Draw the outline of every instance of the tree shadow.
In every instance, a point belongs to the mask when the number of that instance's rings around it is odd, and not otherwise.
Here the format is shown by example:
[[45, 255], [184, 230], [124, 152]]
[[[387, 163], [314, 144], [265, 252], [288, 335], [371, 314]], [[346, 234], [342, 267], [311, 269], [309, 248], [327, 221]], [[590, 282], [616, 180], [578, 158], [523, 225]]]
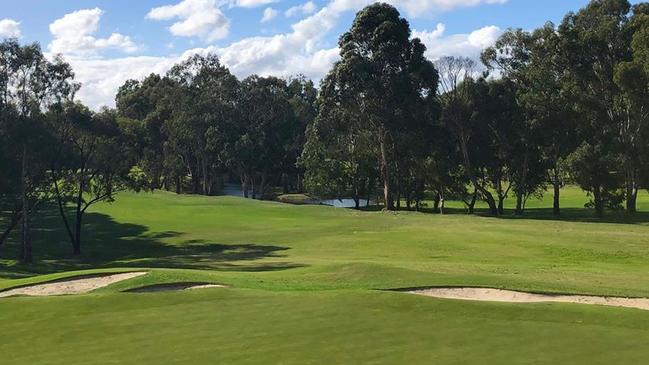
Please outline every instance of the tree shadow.
[[[520, 219], [573, 222], [590, 223], [634, 224], [640, 224], [649, 225], [649, 212], [643, 211], [629, 214], [622, 210], [609, 210], [601, 217], [596, 217], [594, 209], [582, 208], [569, 208], [562, 208], [560, 216], [554, 216], [552, 208], [527, 208], [522, 215], [515, 215], [515, 210], [511, 209], [505, 209], [504, 214], [495, 217], [490, 214], [487, 208], [476, 208], [473, 215], [484, 217], [512, 220]], [[467, 210], [460, 208], [444, 208], [444, 214], [449, 215], [468, 215]], [[420, 209], [420, 212], [430, 214], [440, 214], [439, 211], [427, 207]], [[407, 209], [402, 209], [402, 211], [407, 211]]]
[[[510, 220], [521, 219], [572, 222], [591, 223], [629, 224], [644, 225], [649, 225], [649, 211], [641, 211], [631, 214], [627, 213], [623, 210], [607, 210], [602, 217], [596, 216], [594, 209], [569, 207], [567, 208], [561, 208], [561, 215], [555, 216], [552, 208], [526, 208], [522, 216], [515, 215], [515, 210], [510, 208], [505, 209], [503, 214], [496, 217], [490, 214], [489, 209], [482, 207], [476, 207], [473, 214], [476, 216]], [[440, 215], [439, 210], [436, 210], [429, 206], [423, 206], [418, 211], [413, 208], [409, 209], [405, 207], [401, 207], [397, 212], [418, 212], [428, 214], [435, 214]], [[466, 209], [454, 207], [446, 207], [444, 210], [444, 215], [469, 215]], [[383, 210], [383, 206], [360, 207], [359, 211], [368, 212], [378, 212]]]
[[27, 265], [2, 260], [17, 258], [19, 245], [16, 235], [0, 249], [0, 278], [14, 278], [32, 275], [36, 273], [52, 273], [74, 269], [105, 268], [118, 267], [195, 269], [225, 271], [257, 272], [285, 270], [304, 266], [284, 259], [289, 248], [284, 246], [249, 243], [222, 243], [203, 240], [181, 240], [185, 233], [174, 231], [152, 232], [144, 225], [117, 222], [110, 216], [99, 213], [87, 213], [84, 218], [82, 245], [82, 256], [72, 256], [72, 249], [58, 213], [52, 209], [46, 209], [38, 214], [38, 219], [34, 219], [33, 240], [35, 264]]

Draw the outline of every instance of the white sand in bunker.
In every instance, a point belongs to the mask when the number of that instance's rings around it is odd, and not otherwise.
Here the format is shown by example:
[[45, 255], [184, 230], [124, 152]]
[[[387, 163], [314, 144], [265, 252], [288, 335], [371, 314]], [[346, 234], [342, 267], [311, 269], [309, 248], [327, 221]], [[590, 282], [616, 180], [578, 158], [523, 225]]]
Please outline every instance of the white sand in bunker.
[[649, 310], [649, 299], [641, 298], [606, 297], [600, 296], [539, 294], [529, 293], [507, 290], [484, 288], [431, 288], [425, 289], [408, 291], [409, 293], [437, 298], [480, 301], [506, 302], [513, 303], [529, 303], [552, 302], [571, 303], [633, 308], [644, 310]]
[[145, 272], [131, 272], [129, 273], [122, 273], [99, 276], [72, 278], [68, 280], [63, 280], [23, 287], [0, 292], [0, 298], [4, 297], [19, 296], [50, 296], [80, 294], [87, 293], [100, 288], [122, 281], [148, 274]]

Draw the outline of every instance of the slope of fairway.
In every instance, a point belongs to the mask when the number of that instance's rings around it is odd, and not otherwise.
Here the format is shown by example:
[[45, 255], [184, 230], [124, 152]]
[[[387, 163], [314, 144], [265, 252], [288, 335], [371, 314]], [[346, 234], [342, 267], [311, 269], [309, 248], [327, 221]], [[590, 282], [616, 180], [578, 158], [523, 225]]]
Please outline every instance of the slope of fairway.
[[[444, 216], [411, 212], [362, 212], [318, 206], [297, 206], [227, 197], [177, 196], [169, 193], [121, 194], [115, 203], [98, 205], [87, 217], [82, 258], [73, 258], [55, 211], [47, 211], [34, 223], [36, 265], [26, 267], [15, 262], [17, 244], [14, 239], [0, 251], [0, 289], [83, 275], [147, 269], [148, 274], [102, 288], [92, 294], [65, 297], [0, 299], [0, 352], [9, 364], [139, 363], [143, 364], [192, 363], [262, 364], [403, 363], [569, 363], [573, 364], [640, 363], [649, 356], [649, 313], [641, 310], [557, 303], [515, 304], [445, 300], [377, 290], [382, 289], [440, 286], [492, 287], [530, 292], [649, 297], [649, 218], [644, 211], [633, 217], [610, 211], [603, 220], [592, 219], [592, 212], [581, 208], [586, 200], [583, 192], [573, 188], [564, 190], [565, 216], [560, 220], [550, 219], [548, 200], [528, 203], [532, 208], [524, 218], [492, 218], [455, 213]], [[230, 287], [187, 292], [134, 294], [121, 291], [149, 285], [186, 282], [215, 283]], [[649, 196], [643, 193], [639, 208], [648, 210]]]
[[[621, 223], [622, 214], [609, 213], [608, 222], [583, 222], [578, 213], [561, 221], [549, 220], [533, 210], [526, 219], [481, 217], [456, 214], [443, 216], [410, 212], [390, 213], [357, 211], [318, 206], [297, 206], [227, 197], [181, 196], [160, 192], [153, 194], [122, 194], [116, 203], [99, 205], [86, 219], [83, 258], [73, 258], [57, 215], [53, 212], [37, 223], [35, 254], [39, 263], [34, 267], [23, 267], [10, 260], [0, 260], [0, 276], [10, 277], [93, 268], [164, 268], [206, 270], [213, 280], [241, 287], [283, 290], [366, 288], [388, 288], [445, 285], [485, 286], [534, 291], [631, 296], [649, 296], [649, 225], [645, 223]], [[2, 257], [14, 257], [16, 245], [12, 243]], [[569, 201], [580, 192], [569, 191], [563, 197]], [[643, 194], [640, 207], [646, 206], [647, 196]], [[648, 216], [639, 213], [637, 221]], [[9, 284], [0, 280], [0, 288]]]

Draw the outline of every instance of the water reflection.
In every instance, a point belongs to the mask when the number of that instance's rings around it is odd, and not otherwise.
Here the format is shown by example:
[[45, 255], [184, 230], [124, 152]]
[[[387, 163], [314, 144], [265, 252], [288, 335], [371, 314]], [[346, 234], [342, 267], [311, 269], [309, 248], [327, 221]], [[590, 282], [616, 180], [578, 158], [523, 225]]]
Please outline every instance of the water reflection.
[[[316, 202], [316, 204], [320, 204], [325, 205], [341, 208], [352, 208], [356, 207], [354, 199], [330, 199], [328, 200], [321, 200]], [[358, 202], [360, 207], [369, 207], [372, 202], [366, 199], [362, 199]]]
[[[340, 208], [355, 208], [356, 206], [354, 199], [344, 198], [340, 199], [326, 199], [320, 200], [316, 199], [312, 199], [301, 202], [305, 204], [318, 205], [325, 205]], [[241, 186], [237, 184], [225, 184], [221, 192], [222, 195], [239, 197], [243, 197], [243, 194], [241, 190]], [[375, 202], [367, 199], [359, 199], [359, 207], [368, 207], [375, 204]]]

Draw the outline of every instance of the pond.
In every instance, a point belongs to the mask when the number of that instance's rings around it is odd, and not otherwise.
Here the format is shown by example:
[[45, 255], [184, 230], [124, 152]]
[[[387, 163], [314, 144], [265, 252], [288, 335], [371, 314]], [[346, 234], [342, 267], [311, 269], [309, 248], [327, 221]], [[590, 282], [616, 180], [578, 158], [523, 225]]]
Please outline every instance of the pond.
[[[320, 204], [325, 205], [341, 208], [355, 208], [355, 201], [352, 199], [342, 198], [344, 199], [335, 199], [323, 200], [315, 201], [316, 204]], [[369, 207], [373, 202], [366, 199], [360, 199], [360, 207]]]
[[[348, 198], [343, 198], [337, 199], [325, 199], [321, 200], [315, 199], [308, 200], [308, 204], [317, 205], [325, 205], [340, 208], [355, 208], [355, 200]], [[238, 184], [231, 184], [225, 184], [221, 192], [222, 195], [239, 197], [243, 197], [243, 194], [241, 190], [241, 186]], [[367, 199], [360, 199], [360, 207], [367, 207], [376, 203]]]

